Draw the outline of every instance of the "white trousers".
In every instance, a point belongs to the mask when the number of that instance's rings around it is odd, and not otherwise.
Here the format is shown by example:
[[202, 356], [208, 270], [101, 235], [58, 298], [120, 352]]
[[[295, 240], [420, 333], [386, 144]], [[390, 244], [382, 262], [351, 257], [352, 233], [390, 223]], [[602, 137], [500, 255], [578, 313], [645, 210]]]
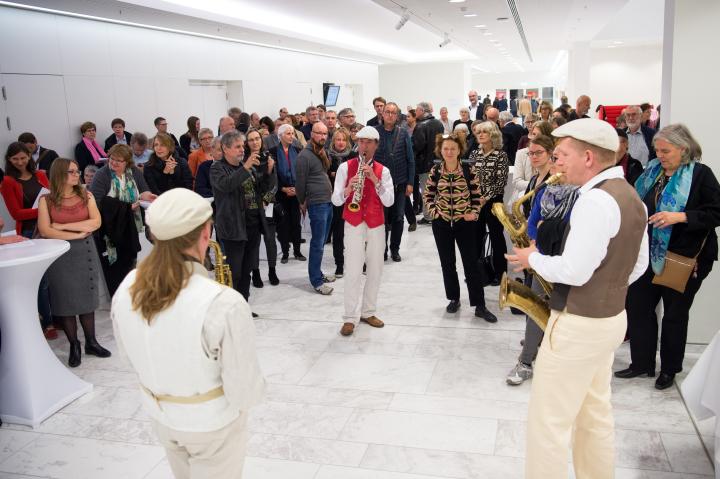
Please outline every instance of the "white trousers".
[[[349, 322], [357, 325], [361, 317], [365, 318], [375, 315], [377, 306], [377, 299], [384, 262], [385, 236], [385, 224], [370, 229], [364, 221], [356, 227], [346, 221], [344, 229], [345, 282], [344, 298], [345, 312], [343, 316], [344, 322]], [[363, 288], [363, 276], [362, 272], [364, 263], [366, 267], [366, 276]]]
[[614, 424], [611, 402], [611, 369], [615, 351], [623, 341], [627, 324], [625, 311], [608, 318], [590, 318], [552, 310], [534, 369], [528, 417], [526, 479], [556, 479], [568, 477], [568, 453], [571, 446], [576, 479], [614, 479]]
[[238, 418], [226, 426], [216, 431], [206, 432], [183, 432], [169, 428], [156, 421], [152, 422], [160, 443], [164, 446], [169, 464], [176, 479], [241, 479], [244, 465], [246, 444], [248, 438], [247, 423], [248, 413], [243, 411]]

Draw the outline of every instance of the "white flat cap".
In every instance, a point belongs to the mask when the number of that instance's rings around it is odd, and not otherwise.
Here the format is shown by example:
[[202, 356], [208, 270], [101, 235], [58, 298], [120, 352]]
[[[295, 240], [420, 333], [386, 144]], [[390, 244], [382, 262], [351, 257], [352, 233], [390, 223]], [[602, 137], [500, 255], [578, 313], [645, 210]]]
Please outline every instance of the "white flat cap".
[[552, 135], [557, 138], [570, 137], [593, 145], [601, 148], [616, 152], [619, 146], [619, 139], [616, 131], [608, 122], [597, 119], [588, 118], [571, 121], [559, 127], [552, 131]]
[[358, 139], [362, 138], [374, 140], [379, 141], [379, 134], [377, 130], [373, 127], [369, 126], [364, 126], [357, 134]]
[[212, 209], [210, 203], [198, 194], [186, 188], [175, 188], [160, 195], [149, 207], [146, 214], [146, 221], [154, 237], [162, 241], [173, 239], [187, 234], [207, 221], [212, 216]]

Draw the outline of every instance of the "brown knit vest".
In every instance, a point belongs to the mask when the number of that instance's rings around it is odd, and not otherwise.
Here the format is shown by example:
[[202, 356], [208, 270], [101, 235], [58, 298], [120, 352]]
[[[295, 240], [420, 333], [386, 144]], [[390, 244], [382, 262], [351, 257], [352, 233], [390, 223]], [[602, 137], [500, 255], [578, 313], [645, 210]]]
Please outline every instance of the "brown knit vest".
[[[569, 313], [586, 317], [601, 318], [614, 316], [624, 311], [629, 277], [637, 260], [643, 236], [646, 232], [647, 224], [647, 216], [644, 206], [637, 193], [623, 178], [613, 178], [601, 182], [594, 187], [609, 193], [618, 204], [621, 214], [621, 221], [619, 231], [609, 242], [607, 254], [588, 282], [581, 286], [571, 286], [555, 283], [549, 306], [554, 310], [562, 311], [566, 308]], [[562, 250], [571, 228], [568, 222], [563, 241]]]

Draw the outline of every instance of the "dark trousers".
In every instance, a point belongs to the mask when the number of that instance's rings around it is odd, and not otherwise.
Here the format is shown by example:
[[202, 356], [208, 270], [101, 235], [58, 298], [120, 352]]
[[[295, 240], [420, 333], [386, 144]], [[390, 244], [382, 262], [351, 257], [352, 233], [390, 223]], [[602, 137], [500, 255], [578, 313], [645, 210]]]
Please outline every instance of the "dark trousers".
[[689, 314], [694, 298], [704, 280], [691, 277], [688, 281], [684, 294], [669, 288], [651, 283], [655, 273], [650, 268], [629, 287], [626, 305], [632, 362], [630, 367], [635, 370], [655, 370], [658, 333], [658, 324], [655, 309], [660, 300], [663, 300], [664, 314], [662, 320], [662, 329], [660, 341], [660, 349], [661, 371], [670, 374], [681, 373], [687, 337]]
[[345, 222], [342, 216], [343, 212], [344, 206], [333, 206], [333, 217], [331, 225], [331, 233], [334, 259], [336, 266], [343, 267], [344, 265], [344, 230]]
[[406, 198], [405, 194], [406, 188], [406, 184], [399, 184], [394, 186], [394, 202], [392, 206], [384, 208], [384, 215], [386, 231], [385, 238], [386, 245], [385, 252], [387, 255], [387, 249], [388, 237], [390, 240], [390, 251], [394, 253], [398, 252], [400, 245], [403, 232]]
[[[275, 268], [277, 261], [277, 252], [276, 231], [277, 227], [274, 218], [265, 217], [265, 226], [261, 232], [266, 250], [266, 254], [269, 268]], [[258, 258], [258, 262], [255, 267], [255, 269], [259, 269], [259, 256]]]
[[460, 286], [456, 266], [455, 244], [457, 244], [461, 257], [466, 279], [470, 302], [471, 306], [485, 306], [484, 294], [481, 273], [479, 268], [477, 250], [475, 243], [476, 237], [476, 226], [474, 222], [468, 222], [461, 220], [451, 223], [441, 219], [434, 219], [431, 224], [433, 234], [440, 259], [446, 296], [448, 300], [460, 300]]
[[119, 255], [116, 261], [111, 265], [109, 264], [107, 256], [100, 256], [101, 264], [110, 297], [112, 297], [128, 273], [136, 267], [137, 259], [136, 257], [125, 258]]
[[[483, 258], [485, 254], [485, 246], [486, 236], [488, 236], [492, 247], [492, 256], [493, 266], [497, 279], [500, 279], [503, 273], [507, 271], [507, 261], [504, 256], [507, 252], [506, 244], [502, 225], [498, 219], [493, 215], [491, 210], [493, 203], [502, 202], [502, 196], [499, 195], [490, 199], [481, 209], [477, 225], [477, 239], [478, 257]], [[486, 235], [486, 229], [490, 233]]]
[[260, 239], [260, 234], [259, 227], [251, 227], [247, 229], [248, 241], [242, 241], [222, 240], [223, 247], [225, 256], [233, 277], [233, 288], [240, 293], [248, 300], [249, 296], [251, 277], [251, 272], [254, 265], [258, 262]]
[[283, 209], [283, 216], [277, 227], [278, 238], [280, 242], [283, 255], [288, 255], [290, 246], [292, 243], [295, 254], [300, 252], [301, 229], [301, 215], [298, 201], [296, 197], [291, 197], [279, 192], [277, 196]]

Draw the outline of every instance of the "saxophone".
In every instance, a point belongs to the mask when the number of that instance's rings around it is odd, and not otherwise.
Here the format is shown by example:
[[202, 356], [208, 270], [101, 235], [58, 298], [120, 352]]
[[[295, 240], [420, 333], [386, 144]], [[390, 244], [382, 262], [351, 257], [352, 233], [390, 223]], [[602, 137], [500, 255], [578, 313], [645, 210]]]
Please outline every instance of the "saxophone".
[[358, 170], [357, 177], [358, 181], [353, 186], [353, 196], [351, 201], [348, 205], [348, 210], [352, 212], [357, 212], [360, 208], [360, 203], [362, 199], [365, 179], [365, 174], [363, 168], [366, 163], [364, 154], [360, 154], [358, 158]]
[[215, 257], [215, 262], [214, 269], [216, 282], [232, 288], [232, 273], [230, 269], [230, 265], [225, 262], [226, 257], [224, 255], [218, 242], [211, 239], [208, 246], [214, 251]]
[[[500, 286], [499, 304], [500, 310], [507, 306], [512, 306], [524, 312], [544, 331], [550, 314], [550, 309], [546, 301], [540, 297], [528, 287], [515, 281], [508, 280], [507, 273], [503, 273]], [[527, 193], [514, 202], [512, 206], [512, 212], [508, 212], [502, 202], [493, 204], [492, 211], [507, 231], [514, 246], [521, 248], [530, 247], [531, 241], [527, 233], [527, 220], [522, 211], [522, 205], [534, 196], [540, 187], [556, 184], [562, 179], [563, 173], [556, 173], [548, 178], [545, 182]], [[542, 287], [546, 295], [550, 296], [553, 286], [534, 271], [529, 269], [528, 273], [534, 275]]]

